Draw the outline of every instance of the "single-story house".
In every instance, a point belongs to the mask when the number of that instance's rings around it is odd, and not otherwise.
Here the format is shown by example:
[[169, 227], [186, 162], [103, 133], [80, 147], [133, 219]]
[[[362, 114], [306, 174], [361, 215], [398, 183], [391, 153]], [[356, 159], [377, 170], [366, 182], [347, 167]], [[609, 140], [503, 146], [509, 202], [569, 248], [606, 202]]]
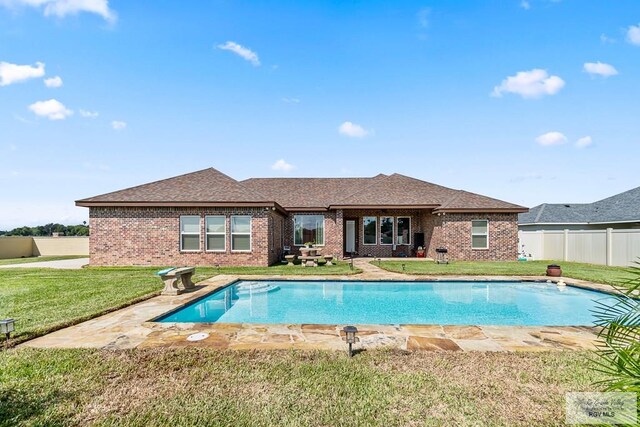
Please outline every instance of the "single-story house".
[[516, 260], [518, 251], [517, 216], [528, 208], [465, 191], [452, 189], [398, 174], [376, 176], [368, 178], [254, 178], [238, 181], [212, 168], [76, 201], [76, 205], [90, 208], [90, 253], [92, 265], [243, 265], [266, 266], [280, 261], [286, 249], [297, 254], [305, 242], [314, 242], [324, 256], [331, 254], [341, 259], [348, 254], [379, 257], [413, 256], [418, 245], [425, 248], [427, 256], [434, 257], [436, 247], [447, 247], [450, 258], [468, 260]]
[[581, 204], [569, 203], [551, 204], [545, 203], [531, 208], [529, 212], [518, 214], [518, 228], [523, 231], [558, 230], [604, 230], [608, 228], [617, 229], [623, 229], [640, 228], [640, 187], [638, 187], [592, 203]]

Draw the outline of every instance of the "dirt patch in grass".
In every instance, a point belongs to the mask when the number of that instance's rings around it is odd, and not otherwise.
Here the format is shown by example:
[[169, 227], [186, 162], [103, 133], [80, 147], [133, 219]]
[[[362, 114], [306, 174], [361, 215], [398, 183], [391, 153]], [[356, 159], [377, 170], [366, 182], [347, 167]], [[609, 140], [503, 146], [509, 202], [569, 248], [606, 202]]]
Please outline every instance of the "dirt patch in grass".
[[[272, 351], [218, 351], [206, 349], [157, 349], [110, 352], [94, 350], [43, 350], [23, 349], [0, 353], [0, 425], [41, 425], [54, 420], [63, 424], [120, 425], [236, 425], [258, 426], [281, 425], [303, 426], [368, 425], [392, 426], [421, 425], [502, 425], [506, 426], [564, 425], [564, 392], [596, 390], [591, 384], [599, 378], [590, 368], [585, 353], [569, 352], [527, 353], [495, 353], [405, 352], [397, 350], [364, 351], [351, 360], [342, 352]], [[20, 406], [18, 396], [26, 403]]]

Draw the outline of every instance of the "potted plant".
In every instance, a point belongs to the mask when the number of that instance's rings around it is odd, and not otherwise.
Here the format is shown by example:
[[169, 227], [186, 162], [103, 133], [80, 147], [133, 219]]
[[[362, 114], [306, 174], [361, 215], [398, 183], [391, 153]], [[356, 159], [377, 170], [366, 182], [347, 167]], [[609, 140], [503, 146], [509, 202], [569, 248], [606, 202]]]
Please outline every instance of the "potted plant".
[[425, 251], [423, 247], [421, 246], [419, 246], [416, 251], [416, 257], [420, 258], [424, 258], [425, 256]]
[[316, 256], [317, 252], [317, 248], [316, 250], [313, 246], [315, 243], [314, 241], [310, 241], [304, 243], [305, 248], [307, 248], [309, 257], [310, 256]]
[[558, 265], [552, 264], [547, 266], [546, 275], [552, 277], [561, 277], [562, 275], [562, 271], [560, 266]]

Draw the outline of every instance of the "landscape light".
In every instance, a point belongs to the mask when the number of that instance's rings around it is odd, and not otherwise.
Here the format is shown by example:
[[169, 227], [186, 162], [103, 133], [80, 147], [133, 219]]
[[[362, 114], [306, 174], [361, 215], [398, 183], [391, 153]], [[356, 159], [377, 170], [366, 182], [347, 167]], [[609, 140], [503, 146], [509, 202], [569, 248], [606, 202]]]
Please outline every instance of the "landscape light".
[[356, 342], [356, 338], [357, 328], [353, 326], [346, 326], [342, 329], [345, 333], [345, 339], [348, 344], [348, 347], [349, 357], [353, 357], [352, 345]]
[[14, 325], [16, 320], [12, 319], [3, 319], [5, 320], [0, 320], [0, 332], [1, 334], [5, 334], [7, 341], [8, 341], [10, 337], [10, 333], [14, 331], [15, 329]]

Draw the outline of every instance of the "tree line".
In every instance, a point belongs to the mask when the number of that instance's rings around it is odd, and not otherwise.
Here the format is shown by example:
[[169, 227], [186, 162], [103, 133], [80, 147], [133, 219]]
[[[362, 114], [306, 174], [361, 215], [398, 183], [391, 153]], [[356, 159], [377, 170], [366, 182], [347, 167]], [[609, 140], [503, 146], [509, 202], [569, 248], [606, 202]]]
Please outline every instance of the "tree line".
[[54, 223], [32, 227], [26, 226], [20, 227], [7, 231], [0, 231], [0, 236], [4, 235], [9, 236], [51, 236], [56, 233], [61, 236], [89, 236], [89, 228], [86, 224], [85, 220], [82, 224], [65, 226], [65, 225]]

